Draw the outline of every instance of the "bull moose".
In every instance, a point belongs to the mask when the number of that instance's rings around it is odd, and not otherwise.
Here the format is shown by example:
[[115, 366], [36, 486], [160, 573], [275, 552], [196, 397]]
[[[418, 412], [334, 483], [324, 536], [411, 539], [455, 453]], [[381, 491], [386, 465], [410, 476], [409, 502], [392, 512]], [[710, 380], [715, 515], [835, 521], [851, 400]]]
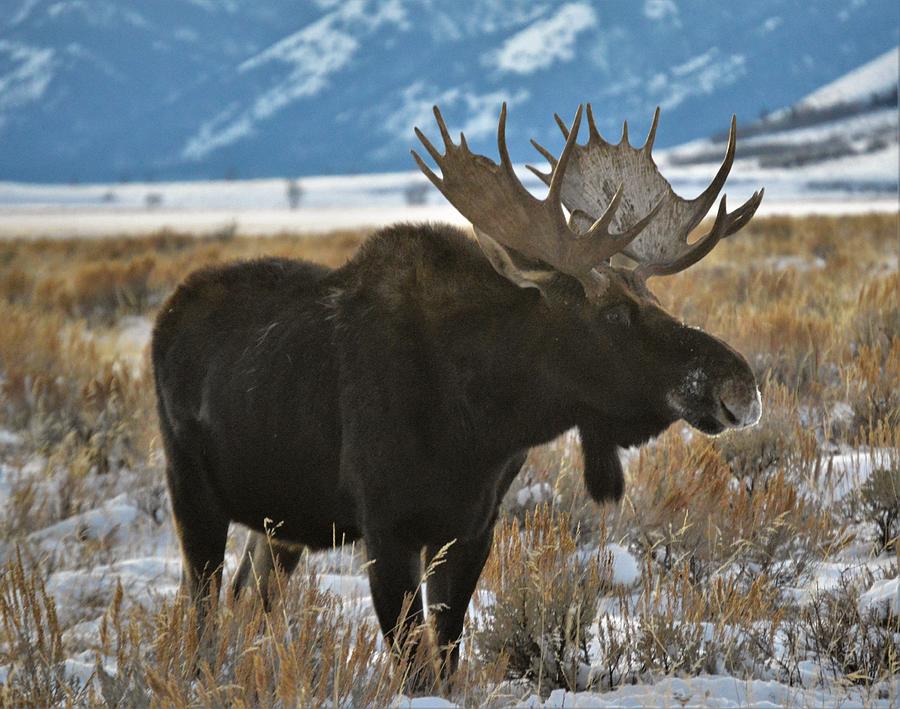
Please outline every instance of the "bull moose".
[[[515, 175], [505, 143], [506, 105], [502, 106], [498, 128], [499, 164], [470, 151], [463, 134], [455, 145], [437, 107], [433, 110], [445, 148], [442, 155], [417, 127], [416, 134], [443, 174], [439, 178], [415, 151], [411, 153], [424, 174], [473, 225], [475, 239], [448, 225], [395, 225], [372, 235], [343, 267], [332, 269], [301, 261], [270, 258], [207, 268], [189, 275], [162, 307], [153, 332], [152, 357], [171, 504], [183, 555], [183, 585], [201, 609], [220, 583], [229, 522], [238, 522], [251, 530], [233, 585], [236, 595], [252, 581], [268, 603], [268, 578], [276, 564], [290, 574], [304, 549], [330, 548], [335, 540], [365, 540], [372, 600], [386, 640], [395, 646], [423, 615], [420, 589], [421, 559], [452, 543], [427, 585], [436, 634], [450, 672], [456, 665], [465, 612], [488, 554], [501, 500], [522, 466], [528, 449], [577, 426], [583, 447], [586, 490], [597, 503], [622, 497], [624, 481], [618, 449], [641, 444], [681, 419], [708, 435], [755, 424], [761, 414], [758, 388], [748, 363], [727, 344], [666, 314], [647, 286], [648, 278], [682, 272], [751, 220], [762, 198], [762, 190], [730, 213], [723, 196], [710, 232], [692, 243], [687, 236], [705, 217], [721, 191], [734, 159], [736, 130], [733, 118], [725, 158], [712, 183], [693, 201], [674, 193], [650, 157], [660, 110], [641, 149], [629, 145], [626, 125], [618, 145], [601, 138], [588, 105], [589, 140], [578, 144], [582, 106], [568, 126], [557, 116], [566, 144], [559, 157], [532, 141], [551, 166], [547, 174], [531, 168], [550, 188], [543, 200], [530, 194]], [[398, 625], [405, 597], [411, 598], [410, 624]], [[263, 532], [266, 519], [281, 523], [271, 541]], [[633, 267], [610, 264], [621, 253]]]

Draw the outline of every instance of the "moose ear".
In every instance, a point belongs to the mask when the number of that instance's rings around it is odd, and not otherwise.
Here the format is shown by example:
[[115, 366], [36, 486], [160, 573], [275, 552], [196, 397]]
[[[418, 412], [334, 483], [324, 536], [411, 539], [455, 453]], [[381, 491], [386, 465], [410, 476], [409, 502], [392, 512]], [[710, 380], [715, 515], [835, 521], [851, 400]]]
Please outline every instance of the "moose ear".
[[475, 227], [475, 235], [481, 249], [493, 267], [500, 275], [521, 288], [535, 288], [543, 292], [544, 287], [557, 276], [556, 272], [551, 269], [543, 268], [508, 250], [487, 234]]
[[624, 492], [624, 474], [620, 459], [618, 446], [599, 435], [593, 428], [579, 427], [583, 453], [585, 485], [591, 498], [598, 503], [621, 500]]

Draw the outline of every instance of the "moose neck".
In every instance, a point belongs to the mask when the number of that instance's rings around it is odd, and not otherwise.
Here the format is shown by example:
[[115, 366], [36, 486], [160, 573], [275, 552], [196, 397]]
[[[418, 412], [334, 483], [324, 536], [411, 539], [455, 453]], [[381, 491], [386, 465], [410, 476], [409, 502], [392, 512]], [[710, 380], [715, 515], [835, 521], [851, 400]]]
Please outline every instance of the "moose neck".
[[446, 437], [448, 424], [452, 429], [451, 444], [484, 460], [500, 459], [518, 450], [547, 442], [578, 423], [585, 414], [576, 402], [569, 401], [544, 377], [544, 372], [552, 367], [556, 346], [552, 332], [540, 314], [539, 294], [534, 289], [519, 289], [501, 282], [480, 305], [478, 309], [458, 317], [452, 316], [441, 325], [439, 368], [443, 370], [437, 380], [454, 383], [443, 387], [439, 420]]

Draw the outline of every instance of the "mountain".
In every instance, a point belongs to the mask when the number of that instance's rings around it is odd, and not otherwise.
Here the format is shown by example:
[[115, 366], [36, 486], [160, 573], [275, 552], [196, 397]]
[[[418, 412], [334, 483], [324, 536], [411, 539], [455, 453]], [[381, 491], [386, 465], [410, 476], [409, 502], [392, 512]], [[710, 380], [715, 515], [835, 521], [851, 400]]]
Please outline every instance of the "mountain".
[[552, 112], [571, 117], [579, 101], [592, 100], [603, 132], [612, 135], [627, 117], [637, 134], [646, 129], [656, 104], [664, 110], [656, 145], [676, 145], [723, 129], [734, 111], [744, 125], [776, 107], [792, 105], [808, 93], [898, 45], [898, 11], [891, 0], [852, 0], [840, 3], [797, 3], [790, 0], [756, 0], [751, 3], [690, 3], [679, 0], [612, 1], [494, 0], [448, 3], [437, 0], [318, 0], [314, 2], [225, 0], [8, 0], [0, 24], [0, 181], [84, 182], [362, 173], [409, 169], [413, 124], [434, 134], [430, 105], [440, 103], [452, 128], [464, 128], [473, 150], [492, 151], [499, 103], [505, 99], [510, 105], [509, 144], [514, 161], [533, 160], [528, 138], [558, 143]]
[[[793, 172], [795, 177], [802, 176], [805, 189], [812, 191], [840, 191], [896, 194], [898, 186], [898, 142], [900, 138], [900, 118], [898, 114], [898, 83], [900, 79], [900, 47], [894, 47], [878, 57], [807, 95], [790, 106], [770, 113], [738, 130], [738, 156], [744, 176], [764, 170], [777, 177], [779, 172]], [[668, 151], [665, 156], [665, 163], [676, 166], [687, 166], [706, 163], [721, 159], [727, 135], [720, 133], [711, 138], [694, 141]]]

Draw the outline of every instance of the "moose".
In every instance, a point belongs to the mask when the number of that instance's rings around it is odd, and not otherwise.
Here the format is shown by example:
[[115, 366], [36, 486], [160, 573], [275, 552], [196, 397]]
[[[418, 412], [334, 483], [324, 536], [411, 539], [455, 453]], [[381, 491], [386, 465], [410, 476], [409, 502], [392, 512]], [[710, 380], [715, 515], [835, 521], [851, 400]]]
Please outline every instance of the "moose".
[[[303, 261], [269, 258], [207, 268], [189, 275], [162, 307], [153, 332], [152, 361], [173, 516], [183, 555], [183, 586], [200, 611], [220, 586], [228, 526], [233, 521], [251, 529], [233, 584], [235, 595], [251, 585], [270, 603], [269, 578], [276, 566], [289, 575], [306, 549], [331, 548], [335, 541], [365, 540], [372, 601], [387, 644], [396, 649], [423, 618], [421, 563], [444, 549], [446, 555], [426, 584], [431, 615], [446, 673], [455, 669], [466, 610], [490, 550], [501, 500], [524, 463], [527, 450], [577, 426], [583, 451], [585, 488], [597, 503], [621, 499], [625, 487], [619, 449], [642, 444], [680, 419], [709, 435], [754, 425], [762, 412], [757, 385], [748, 363], [727, 344], [667, 314], [647, 286], [649, 278], [682, 272], [751, 220], [764, 194], [760, 191], [731, 213], [723, 195], [711, 231], [693, 242], [687, 237], [710, 211], [732, 167], [737, 137], [733, 117], [724, 161], [708, 188], [692, 201], [677, 196], [650, 156], [660, 112], [658, 108], [644, 146], [632, 147], [625, 129], [618, 145], [601, 138], [588, 103], [589, 140], [578, 143], [583, 105], [569, 126], [556, 116], [566, 144], [558, 157], [533, 140], [534, 147], [550, 162], [548, 173], [530, 168], [549, 188], [543, 200], [528, 192], [513, 170], [505, 139], [507, 108], [502, 105], [497, 134], [500, 163], [469, 151], [464, 134], [454, 143], [437, 106], [433, 111], [445, 148], [442, 154], [417, 127], [415, 133], [442, 172], [439, 177], [414, 150], [411, 156], [435, 187], [474, 225], [474, 236], [452, 225], [399, 224], [374, 233], [345, 265], [334, 270]], [[278, 524], [275, 535], [265, 534], [266, 519]]]

